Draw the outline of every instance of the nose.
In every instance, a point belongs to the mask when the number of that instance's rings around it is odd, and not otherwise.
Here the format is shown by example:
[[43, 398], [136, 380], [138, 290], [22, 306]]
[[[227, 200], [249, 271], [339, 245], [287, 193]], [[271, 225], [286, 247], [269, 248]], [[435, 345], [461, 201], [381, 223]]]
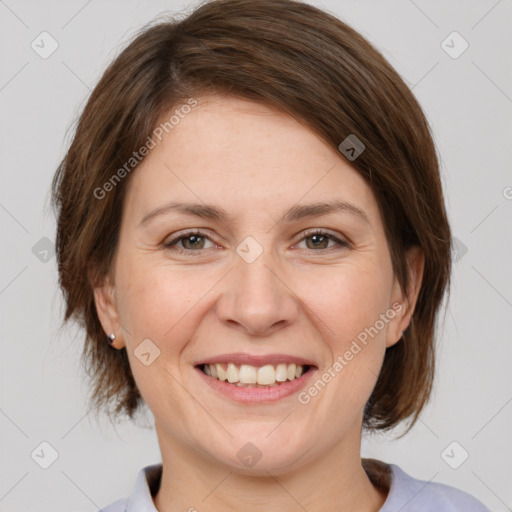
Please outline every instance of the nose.
[[253, 263], [247, 263], [244, 259], [237, 257], [235, 261], [235, 266], [223, 282], [224, 287], [217, 304], [217, 315], [224, 322], [229, 323], [231, 327], [237, 327], [252, 336], [265, 337], [277, 330], [291, 324], [297, 319], [299, 308], [297, 297], [286, 281], [284, 273], [273, 259], [270, 251], [265, 250]]

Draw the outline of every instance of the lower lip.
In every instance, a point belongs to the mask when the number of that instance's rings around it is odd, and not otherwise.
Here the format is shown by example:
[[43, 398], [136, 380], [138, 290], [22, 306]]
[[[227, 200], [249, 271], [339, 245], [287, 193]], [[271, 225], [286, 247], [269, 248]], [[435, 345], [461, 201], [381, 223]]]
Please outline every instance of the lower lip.
[[230, 399], [244, 403], [263, 403], [276, 401], [297, 392], [305, 386], [317, 369], [312, 368], [300, 377], [293, 380], [285, 382], [273, 387], [261, 388], [240, 387], [235, 384], [231, 384], [226, 381], [222, 381], [206, 375], [199, 367], [193, 368], [198, 372], [200, 377], [212, 388]]

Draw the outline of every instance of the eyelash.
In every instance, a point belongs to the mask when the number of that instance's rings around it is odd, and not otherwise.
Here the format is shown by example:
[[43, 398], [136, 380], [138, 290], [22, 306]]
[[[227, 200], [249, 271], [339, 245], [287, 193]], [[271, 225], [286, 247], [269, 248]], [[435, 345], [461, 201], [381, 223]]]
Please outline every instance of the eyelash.
[[[211, 241], [209, 237], [204, 233], [198, 230], [187, 230], [186, 232], [182, 233], [178, 236], [163, 244], [164, 248], [183, 254], [189, 255], [192, 253], [196, 253], [200, 254], [203, 250], [194, 250], [184, 249], [177, 246], [177, 243], [182, 240], [194, 236], [200, 236]], [[305, 232], [303, 237], [299, 240], [298, 244], [305, 239], [317, 235], [325, 237], [337, 243], [341, 247], [350, 248], [351, 246], [347, 241], [341, 240], [329, 233], [320, 229], [313, 229]], [[310, 249], [310, 251], [317, 252], [322, 252], [322, 250], [318, 250]], [[323, 249], [324, 252], [329, 249]]]

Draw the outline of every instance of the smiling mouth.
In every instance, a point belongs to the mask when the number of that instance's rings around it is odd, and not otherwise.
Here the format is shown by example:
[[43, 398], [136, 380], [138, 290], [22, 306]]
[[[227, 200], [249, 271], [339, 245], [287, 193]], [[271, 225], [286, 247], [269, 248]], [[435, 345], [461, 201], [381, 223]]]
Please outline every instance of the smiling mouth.
[[244, 364], [238, 365], [234, 363], [216, 363], [214, 364], [201, 364], [197, 366], [204, 374], [216, 380], [234, 385], [238, 387], [257, 388], [262, 388], [277, 387], [287, 382], [290, 382], [300, 378], [315, 367], [311, 365], [290, 364], [282, 363], [275, 365], [270, 365], [256, 366]]

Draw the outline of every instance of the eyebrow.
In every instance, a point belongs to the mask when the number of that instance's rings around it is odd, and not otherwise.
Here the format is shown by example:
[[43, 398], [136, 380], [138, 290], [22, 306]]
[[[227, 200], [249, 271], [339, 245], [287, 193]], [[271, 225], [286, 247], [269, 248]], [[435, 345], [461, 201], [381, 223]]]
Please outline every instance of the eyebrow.
[[[337, 201], [329, 202], [321, 202], [304, 205], [294, 205], [283, 214], [281, 218], [284, 222], [294, 222], [305, 218], [339, 212], [344, 212], [348, 213], [367, 224], [370, 225], [369, 218], [363, 210], [356, 206], [345, 201]], [[195, 203], [170, 202], [158, 207], [145, 215], [139, 223], [139, 228], [147, 225], [153, 218], [173, 211], [177, 211], [183, 214], [193, 216], [225, 222], [234, 222], [234, 216], [230, 215], [222, 208], [207, 204]]]

